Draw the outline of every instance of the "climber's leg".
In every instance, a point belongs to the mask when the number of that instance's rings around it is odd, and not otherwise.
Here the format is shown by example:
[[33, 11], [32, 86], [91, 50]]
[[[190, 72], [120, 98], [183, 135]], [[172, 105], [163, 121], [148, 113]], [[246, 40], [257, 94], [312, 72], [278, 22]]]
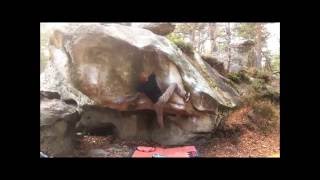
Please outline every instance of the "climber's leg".
[[163, 118], [163, 107], [168, 101], [173, 94], [177, 86], [177, 84], [175, 83], [173, 84], [171, 84], [166, 90], [159, 98], [157, 102], [156, 104], [155, 102], [154, 108], [156, 112], [157, 116], [157, 121], [160, 127], [162, 128], [164, 127]]

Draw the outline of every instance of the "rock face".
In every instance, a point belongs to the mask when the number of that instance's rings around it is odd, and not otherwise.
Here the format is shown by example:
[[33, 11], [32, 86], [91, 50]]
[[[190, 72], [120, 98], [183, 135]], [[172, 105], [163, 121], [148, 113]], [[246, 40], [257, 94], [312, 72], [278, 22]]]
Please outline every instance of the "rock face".
[[230, 72], [232, 72], [236, 73], [246, 68], [246, 67], [250, 67], [253, 66], [256, 59], [256, 55], [254, 47], [255, 43], [253, 40], [246, 40], [234, 45], [236, 48], [234, 50], [232, 57], [233, 57], [232, 62], [233, 62], [230, 66]]
[[[89, 129], [109, 123], [114, 125], [118, 130], [120, 136], [124, 138], [140, 136], [140, 134], [151, 134], [151, 139], [164, 144], [180, 144], [186, 142], [195, 136], [195, 132], [210, 131], [215, 127], [218, 121], [215, 115], [219, 112], [220, 107], [231, 108], [237, 105], [237, 92], [231, 87], [226, 79], [208, 64], [196, 53], [191, 56], [187, 56], [176, 46], [164, 37], [155, 34], [148, 30], [139, 28], [114, 24], [107, 25], [91, 24], [85, 24], [79, 26], [55, 31], [51, 37], [50, 44], [51, 59], [46, 70], [41, 74], [41, 91], [58, 91], [62, 99], [73, 99], [76, 103], [82, 117], [78, 126], [84, 126]], [[176, 83], [181, 88], [191, 93], [191, 100], [187, 103], [175, 93], [164, 108], [164, 113], [179, 116], [174, 118], [166, 117], [167, 124], [165, 129], [160, 130], [147, 126], [145, 122], [140, 123], [140, 110], [154, 110], [151, 100], [137, 92], [140, 73], [154, 73], [159, 87], [163, 93], [171, 83]], [[84, 106], [94, 106], [104, 109], [85, 109]], [[119, 111], [131, 111], [127, 114]], [[94, 118], [86, 119], [87, 115]]]
[[147, 29], [151, 31], [156, 34], [164, 36], [168, 34], [169, 34], [174, 31], [175, 27], [176, 26], [170, 23], [141, 23], [143, 24], [134, 25], [134, 24], [131, 26], [141, 27], [139, 28]]
[[155, 115], [151, 112], [122, 112], [115, 110], [107, 108], [103, 108], [94, 106], [88, 106], [83, 108], [83, 112], [79, 121], [76, 126], [77, 130], [81, 131], [83, 130], [95, 133], [95, 130], [103, 129], [113, 131], [112, 133], [123, 139], [138, 138], [142, 139], [149, 140], [149, 127], [152, 121], [151, 117]]
[[186, 145], [191, 144], [197, 142], [200, 138], [204, 138], [208, 137], [209, 133], [218, 126], [221, 119], [220, 115], [207, 114], [203, 114], [200, 118], [190, 117], [183, 117], [167, 116], [167, 121], [165, 129], [156, 129], [152, 131], [151, 138], [154, 141], [161, 144], [170, 145]]
[[76, 123], [79, 119], [79, 115], [77, 111], [75, 106], [69, 105], [64, 102], [60, 99], [55, 98], [59, 97], [57, 93], [53, 92], [41, 92], [40, 113], [40, 145], [41, 151], [45, 153], [55, 157], [60, 156], [72, 156], [73, 148], [73, 142], [74, 128]]
[[59, 57], [58, 58], [54, 58], [49, 61], [46, 68], [42, 74], [40, 76], [40, 90], [44, 92], [55, 92], [61, 96], [61, 99], [74, 99], [80, 106], [90, 104], [94, 104], [94, 101], [93, 101], [88, 97], [75, 88], [70, 84], [70, 81], [65, 73], [69, 70], [63, 69], [67, 66], [66, 64], [61, 67], [61, 63], [62, 64], [66, 63], [67, 60], [64, 56], [63, 58]]

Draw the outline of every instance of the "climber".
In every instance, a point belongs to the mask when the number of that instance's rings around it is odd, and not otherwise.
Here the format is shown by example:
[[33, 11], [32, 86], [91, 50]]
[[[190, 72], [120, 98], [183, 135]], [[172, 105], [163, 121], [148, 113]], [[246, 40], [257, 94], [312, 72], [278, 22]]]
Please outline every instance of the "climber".
[[164, 93], [162, 93], [156, 80], [156, 76], [153, 72], [149, 75], [144, 72], [140, 74], [139, 81], [138, 91], [145, 94], [147, 96], [151, 99], [154, 104], [154, 110], [156, 111], [157, 117], [157, 121], [160, 127], [162, 128], [164, 127], [163, 118], [163, 108], [175, 91], [177, 92], [177, 94], [183, 98], [185, 102], [188, 102], [190, 98], [190, 93], [188, 93], [183, 90], [175, 83], [170, 84], [168, 88], [166, 89]]

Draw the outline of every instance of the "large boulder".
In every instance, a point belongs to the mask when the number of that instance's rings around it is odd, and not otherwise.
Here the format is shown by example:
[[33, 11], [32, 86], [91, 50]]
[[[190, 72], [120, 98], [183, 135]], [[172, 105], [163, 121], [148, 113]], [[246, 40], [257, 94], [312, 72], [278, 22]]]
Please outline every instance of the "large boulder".
[[134, 24], [134, 23], [130, 25], [133, 26], [138, 27], [149, 30], [156, 34], [164, 36], [169, 34], [174, 31], [175, 27], [176, 26], [171, 23], [142, 23]]
[[[197, 53], [187, 56], [176, 46], [166, 38], [155, 34], [148, 30], [140, 28], [113, 24], [104, 25], [96, 24], [84, 24], [77, 27], [67, 27], [54, 31], [50, 39], [50, 47], [51, 57], [47, 69], [41, 74], [41, 91], [58, 91], [62, 99], [74, 99], [79, 110], [83, 111], [81, 122], [88, 128], [97, 121], [104, 121], [96, 124], [111, 123], [119, 129], [130, 126], [122, 124], [137, 122], [135, 115], [123, 115], [119, 111], [133, 111], [136, 115], [141, 110], [154, 110], [151, 100], [137, 92], [141, 72], [155, 73], [159, 87], [162, 92], [173, 82], [183, 89], [192, 93], [190, 102], [184, 102], [182, 98], [175, 93], [164, 108], [164, 113], [176, 115], [182, 118], [175, 118], [178, 124], [185, 123], [184, 119], [191, 119], [192, 125], [174, 127], [176, 123], [168, 123], [166, 129], [161, 130], [164, 134], [169, 129], [172, 135], [182, 130], [180, 137], [188, 137], [170, 141], [168, 145], [185, 141], [195, 135], [189, 133], [195, 131], [205, 131], [197, 126], [210, 120], [212, 125], [206, 127], [206, 131], [212, 130], [218, 122], [214, 115], [219, 113], [220, 107], [231, 108], [237, 106], [237, 92], [232, 88], [224, 77], [202, 59]], [[99, 111], [95, 110], [84, 110], [85, 105], [111, 109]], [[83, 118], [89, 113], [97, 117], [90, 120]], [[133, 133], [122, 137], [137, 136], [137, 133]], [[172, 118], [165, 117], [165, 121], [171, 122]], [[130, 125], [131, 129], [137, 125]], [[163, 142], [168, 140], [158, 141]]]
[[74, 145], [75, 124], [79, 119], [79, 115], [77, 111], [75, 106], [67, 104], [63, 100], [59, 99], [59, 95], [55, 92], [41, 92], [40, 111], [40, 144], [41, 152], [55, 157], [60, 156], [60, 157], [73, 155]]

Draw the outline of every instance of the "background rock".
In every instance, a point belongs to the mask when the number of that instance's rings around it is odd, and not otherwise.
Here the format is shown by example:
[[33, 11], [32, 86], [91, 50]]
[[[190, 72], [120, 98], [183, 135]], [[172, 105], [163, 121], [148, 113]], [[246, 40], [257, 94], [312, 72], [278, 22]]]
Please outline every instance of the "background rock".
[[175, 27], [176, 26], [171, 23], [139, 23], [135, 25], [134, 23], [130, 25], [141, 28], [150, 30], [151, 31], [156, 34], [164, 36], [168, 34], [169, 34], [174, 31]]
[[256, 58], [256, 53], [254, 47], [255, 43], [253, 40], [247, 39], [248, 40], [244, 40], [238, 43], [233, 45], [235, 47], [233, 50], [231, 63], [229, 71], [235, 73], [252, 66], [257, 57]]

